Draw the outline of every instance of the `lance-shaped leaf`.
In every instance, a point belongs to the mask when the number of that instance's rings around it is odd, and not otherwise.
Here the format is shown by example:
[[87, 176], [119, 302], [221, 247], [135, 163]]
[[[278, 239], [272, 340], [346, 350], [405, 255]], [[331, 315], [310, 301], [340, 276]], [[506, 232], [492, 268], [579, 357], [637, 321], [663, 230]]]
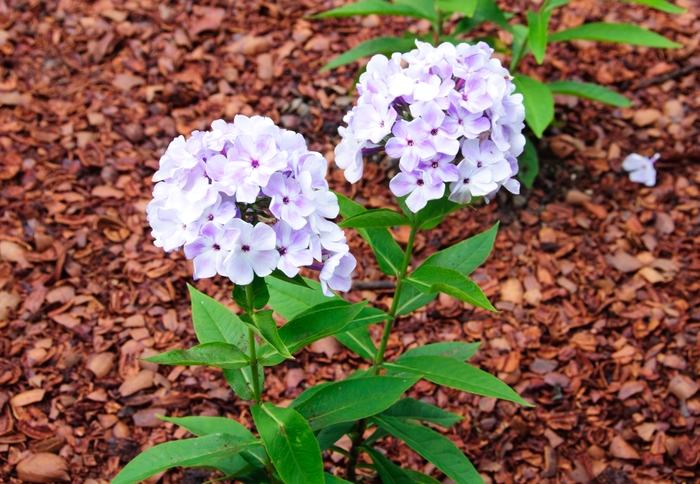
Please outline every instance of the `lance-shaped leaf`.
[[[293, 353], [314, 342], [343, 330], [360, 312], [366, 306], [366, 301], [351, 305], [344, 301], [331, 299], [307, 310], [295, 317], [279, 329], [279, 336], [284, 345]], [[276, 365], [284, 359], [270, 349], [263, 348], [260, 357], [264, 365]]]
[[413, 225], [424, 230], [429, 230], [435, 227], [448, 215], [458, 210], [464, 206], [456, 203], [448, 199], [449, 194], [445, 194], [442, 198], [429, 201], [425, 207], [415, 214], [413, 221]]
[[116, 477], [112, 480], [111, 484], [134, 484], [162, 471], [175, 467], [199, 467], [211, 459], [227, 455], [235, 455], [242, 451], [251, 449], [260, 445], [259, 441], [242, 441], [238, 437], [226, 434], [213, 434], [202, 437], [168, 442], [154, 446], [145, 451], [129, 462]]
[[439, 481], [425, 474], [409, 469], [404, 469], [407, 474], [413, 479], [414, 484], [441, 484]]
[[[403, 252], [396, 241], [391, 234], [386, 228], [376, 228], [374, 229], [356, 229], [359, 235], [369, 244], [376, 256], [380, 268], [386, 275], [397, 275], [400, 271], [401, 266], [404, 256]], [[338, 199], [341, 216], [347, 219], [360, 215], [368, 211], [359, 204], [340, 194], [335, 193]]]
[[354, 422], [343, 422], [336, 424], [330, 425], [317, 432], [316, 438], [322, 451], [326, 450], [334, 444], [344, 435], [351, 431], [355, 424]]
[[584, 83], [572, 81], [556, 81], [547, 84], [552, 93], [557, 94], [562, 94], [595, 100], [607, 104], [619, 107], [631, 107], [630, 100], [614, 91], [599, 85], [591, 83]]
[[[269, 305], [280, 315], [288, 320], [290, 320], [313, 307], [332, 301], [337, 301], [348, 306], [352, 305], [336, 295], [329, 298], [323, 294], [319, 283], [313, 280], [305, 279], [309, 289], [303, 288], [272, 278], [268, 280], [270, 295]], [[346, 325], [346, 331], [385, 320], [390, 317], [387, 313], [376, 308], [366, 306]]]
[[471, 484], [482, 481], [478, 472], [467, 458], [451, 440], [435, 431], [419, 424], [405, 422], [395, 417], [377, 416], [370, 420], [392, 435], [402, 440], [412, 449], [425, 458], [458, 484]]
[[251, 313], [258, 309], [262, 309], [267, 303], [269, 299], [269, 294], [266, 283], [264, 278], [255, 275], [253, 281], [248, 285], [236, 285], [232, 292], [232, 296], [237, 305], [247, 313]]
[[504, 13], [498, 6], [494, 0], [478, 0], [476, 8], [473, 17], [461, 19], [453, 31], [453, 35], [463, 34], [468, 32], [485, 21], [490, 21], [494, 23], [508, 31], [512, 30]]
[[468, 275], [486, 261], [493, 248], [498, 229], [499, 223], [496, 223], [489, 229], [472, 237], [466, 239], [452, 246], [433, 254], [426, 259], [422, 265], [430, 265], [442, 267], [455, 270], [464, 275]]
[[410, 274], [407, 281], [422, 292], [430, 294], [438, 292], [442, 292], [463, 301], [476, 306], [496, 312], [496, 310], [491, 304], [476, 283], [454, 270], [435, 266], [423, 265]]
[[518, 158], [519, 169], [518, 174], [518, 178], [523, 185], [528, 189], [532, 188], [535, 180], [539, 172], [539, 161], [536, 149], [530, 139], [526, 137], [526, 141], [523, 153]]
[[227, 343], [215, 342], [198, 345], [186, 350], [177, 349], [143, 359], [145, 361], [161, 364], [172, 365], [202, 365], [215, 367], [225, 369], [238, 369], [249, 365], [249, 358], [237, 346]]
[[540, 12], [550, 12], [555, 9], [563, 6], [569, 3], [571, 0], [545, 0], [545, 1], [540, 8]]
[[446, 427], [450, 427], [464, 418], [462, 416], [449, 412], [431, 404], [410, 398], [402, 398], [386, 410], [379, 414], [379, 416], [386, 416], [407, 419], [421, 420], [431, 422]]
[[365, 378], [352, 379], [327, 385], [307, 399], [294, 407], [309, 423], [312, 429], [317, 430], [336, 423], [359, 420], [378, 413], [386, 409], [399, 399], [401, 395], [413, 385], [419, 379], [414, 377], [402, 377], [373, 376]]
[[415, 484], [414, 481], [406, 471], [395, 464], [388, 459], [381, 453], [368, 446], [362, 448], [371, 458], [380, 477], [383, 484]]
[[269, 276], [291, 284], [296, 285], [303, 287], [308, 288], [310, 287], [308, 285], [302, 276], [298, 274], [292, 278], [288, 277], [285, 273], [278, 269], [275, 269]]
[[251, 407], [251, 412], [259, 433], [272, 462], [283, 481], [287, 484], [325, 484], [321, 452], [317, 441], [308, 424], [301, 415], [293, 409], [276, 407], [270, 403], [266, 403], [261, 406]]
[[454, 12], [463, 14], [467, 17], [471, 17], [475, 14], [475, 10], [477, 6], [477, 0], [435, 0], [435, 4], [437, 8], [445, 12], [453, 13]]
[[554, 33], [549, 35], [549, 42], [567, 41], [574, 40], [590, 40], [604, 42], [619, 43], [652, 47], [665, 48], [679, 48], [683, 45], [674, 42], [658, 34], [635, 25], [620, 23], [593, 22]]
[[473, 343], [463, 342], [438, 342], [416, 347], [408, 350], [397, 359], [397, 361], [403, 358], [422, 356], [441, 356], [453, 358], [462, 361], [466, 361], [474, 355], [480, 346], [480, 342]]
[[369, 56], [376, 54], [383, 54], [389, 56], [395, 52], [407, 52], [415, 48], [415, 41], [411, 39], [392, 37], [380, 37], [374, 39], [368, 40], [345, 52], [328, 63], [321, 69], [321, 72], [339, 67]]
[[684, 8], [677, 7], [677, 6], [665, 0], [621, 0], [630, 3], [635, 3], [645, 5], [664, 12], [679, 14], [687, 12]]
[[[554, 100], [551, 92], [547, 86], [539, 81], [524, 75], [517, 75], [514, 80], [517, 92], [523, 94], [523, 104], [525, 108], [526, 121], [537, 137], [541, 137], [545, 130], [553, 120], [554, 114]], [[551, 35], [548, 41], [552, 41]]]
[[456, 359], [440, 356], [420, 356], [418, 357], [407, 357], [397, 361], [384, 363], [385, 368], [395, 373], [419, 375], [432, 382], [474, 394], [508, 400], [527, 406], [531, 406], [507, 385], [496, 377], [484, 371]]
[[352, 330], [336, 334], [334, 336], [339, 342], [358, 355], [369, 360], [373, 360], [376, 354], [376, 347], [370, 335], [367, 327], [361, 327]]
[[397, 226], [406, 226], [412, 224], [404, 215], [393, 210], [385, 209], [374, 209], [365, 211], [344, 220], [337, 225], [342, 227], [353, 228], [383, 228]]
[[401, 2], [391, 3], [380, 0], [363, 0], [352, 3], [315, 15], [314, 18], [330, 18], [356, 16], [362, 16], [374, 14], [379, 15], [384, 15], [405, 16], [419, 18], [425, 18], [432, 21], [435, 16], [434, 10], [431, 16], [426, 16], [427, 12], [414, 7], [407, 2]]
[[[159, 419], [173, 423], [184, 428], [196, 436], [201, 437], [208, 435], [220, 433], [235, 436], [243, 442], [255, 442], [259, 440], [245, 427], [238, 422], [232, 419], [224, 417], [202, 416], [174, 417], [170, 417], [158, 415]], [[258, 468], [264, 468], [266, 456], [264, 449], [260, 446], [246, 451], [242, 451], [239, 455], [241, 458]], [[224, 458], [217, 458], [217, 460], [225, 460], [231, 458], [227, 456]], [[228, 474], [232, 473], [231, 469], [227, 470], [223, 470]]]
[[325, 480], [325, 484], [351, 484], [350, 482], [332, 475], [327, 473], [324, 474]]
[[[222, 304], [200, 292], [192, 286], [188, 285], [192, 303], [193, 323], [199, 343], [223, 342], [235, 345], [245, 353], [249, 351], [248, 328], [240, 318]], [[242, 399], [253, 400], [252, 385], [252, 372], [250, 366], [236, 370], [224, 370], [225, 377], [234, 390]], [[261, 388], [264, 377], [264, 371], [259, 371]]]
[[271, 310], [256, 311], [253, 315], [245, 314], [240, 317], [254, 332], [270, 345], [283, 357], [293, 359], [292, 355], [280, 337], [276, 323], [272, 317], [273, 311]]
[[538, 64], [542, 64], [546, 50], [547, 40], [547, 31], [549, 22], [551, 15], [551, 11], [542, 11], [537, 13], [528, 10], [527, 15], [529, 31], [529, 41], [532, 52]]

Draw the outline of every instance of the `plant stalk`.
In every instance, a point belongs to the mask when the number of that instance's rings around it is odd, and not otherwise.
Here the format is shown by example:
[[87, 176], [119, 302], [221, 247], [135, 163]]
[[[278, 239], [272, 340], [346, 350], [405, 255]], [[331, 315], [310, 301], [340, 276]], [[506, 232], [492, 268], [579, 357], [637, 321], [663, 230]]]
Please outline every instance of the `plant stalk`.
[[[260, 405], [261, 401], [261, 391], [259, 383], [259, 378], [258, 363], [256, 351], [256, 343], [253, 331], [249, 327], [248, 332], [248, 336], [250, 356], [251, 372], [252, 373], [254, 401], [256, 405]], [[250, 317], [253, 318], [255, 311], [253, 307], [253, 292], [252, 287], [249, 283], [245, 288], [247, 302], [251, 312], [249, 312]]]

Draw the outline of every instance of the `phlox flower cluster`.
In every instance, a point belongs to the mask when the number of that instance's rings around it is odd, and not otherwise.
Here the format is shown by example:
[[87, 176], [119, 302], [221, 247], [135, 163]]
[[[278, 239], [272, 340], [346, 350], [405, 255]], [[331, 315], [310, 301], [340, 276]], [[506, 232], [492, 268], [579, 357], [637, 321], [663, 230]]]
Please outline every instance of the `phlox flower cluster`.
[[343, 118], [347, 126], [338, 128], [342, 139], [335, 151], [336, 162], [351, 183], [358, 181], [363, 174], [363, 154], [384, 150], [390, 157], [399, 159], [400, 172], [390, 182], [391, 191], [398, 197], [407, 195], [406, 204], [413, 212], [419, 211], [430, 200], [442, 198], [449, 183], [449, 199], [460, 204], [469, 203], [473, 197], [493, 195], [502, 185], [514, 193], [519, 193], [519, 183], [513, 178], [518, 169], [516, 157], [523, 151], [525, 139], [521, 132], [525, 115], [522, 95], [513, 93], [515, 88], [507, 69], [502, 67], [499, 60], [491, 57], [493, 50], [483, 42], [473, 45], [444, 43], [437, 47], [416, 40], [417, 48], [406, 54], [395, 53], [389, 58], [377, 54], [369, 61], [357, 87], [360, 96], [356, 106]]
[[278, 269], [289, 277], [295, 277], [303, 266], [319, 269], [324, 293], [331, 295], [330, 289], [348, 291], [351, 285], [350, 274], [356, 266], [356, 259], [350, 254], [343, 230], [331, 221], [339, 212], [337, 197], [330, 191], [326, 180], [327, 162], [319, 153], [308, 150], [304, 138], [298, 133], [278, 128], [269, 118], [237, 115], [232, 124], [219, 120], [212, 123], [212, 130], [205, 132], [195, 131], [188, 140], [181, 136], [172, 141], [160, 161], [159, 169], [154, 176], [153, 200], [146, 207], [156, 245], [169, 252], [183, 246], [186, 257], [194, 260], [194, 279], [212, 277], [218, 273], [241, 285], [249, 284], [256, 274], [263, 278]]
[[660, 157], [658, 153], [650, 158], [634, 153], [626, 157], [622, 164], [623, 169], [629, 172], [629, 177], [631, 181], [644, 184], [649, 187], [654, 186], [656, 182], [657, 173], [654, 164]]

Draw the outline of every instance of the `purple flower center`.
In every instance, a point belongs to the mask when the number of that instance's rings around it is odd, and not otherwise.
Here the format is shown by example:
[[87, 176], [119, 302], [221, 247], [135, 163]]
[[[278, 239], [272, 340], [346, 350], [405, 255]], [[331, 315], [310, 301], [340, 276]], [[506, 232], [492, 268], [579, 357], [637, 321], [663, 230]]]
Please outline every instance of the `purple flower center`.
[[483, 163], [480, 161], [477, 162], [477, 167], [480, 168], [483, 166]]
[[464, 178], [463, 181], [464, 184], [469, 184], [470, 182], [470, 178]]
[[380, 120], [379, 126], [383, 128], [385, 126], [385, 122], [382, 120], [381, 122]]
[[408, 139], [407, 142], [407, 146], [414, 146], [414, 141], [410, 139]]
[[287, 248], [285, 247], [280, 247], [279, 249], [278, 247], [278, 251], [280, 255], [281, 256], [285, 256], [287, 253]]
[[221, 248], [219, 244], [214, 244], [212, 248], [214, 249], [212, 250], [219, 251]]
[[424, 180], [422, 179], [417, 179], [416, 183], [418, 187], [419, 186], [423, 186], [424, 184]]
[[432, 136], [436, 136], [438, 134], [438, 130], [437, 128], [433, 128], [430, 132], [430, 133]]
[[207, 218], [209, 221], [213, 221], [215, 217], [214, 216], [213, 214], [209, 214]]
[[283, 204], [287, 205], [291, 202], [290, 201], [289, 197], [285, 196], [282, 200]]
[[250, 246], [248, 245], [243, 245], [241, 248], [242, 251], [245, 252], [249, 252], [250, 250]]
[[466, 92], [464, 93], [462, 93], [462, 100], [466, 102], [467, 100], [468, 102], [468, 96]]
[[439, 167], [439, 163], [437, 161], [433, 161], [431, 165], [433, 169], [437, 169]]
[[254, 159], [251, 162], [251, 167], [255, 169], [256, 168], [258, 168], [260, 164], [258, 160]]

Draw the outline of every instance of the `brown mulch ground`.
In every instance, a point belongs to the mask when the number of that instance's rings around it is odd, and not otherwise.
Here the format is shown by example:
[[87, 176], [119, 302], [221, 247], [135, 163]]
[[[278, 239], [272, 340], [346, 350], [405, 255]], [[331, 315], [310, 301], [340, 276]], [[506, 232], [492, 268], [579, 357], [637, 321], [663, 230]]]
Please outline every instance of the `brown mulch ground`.
[[[157, 160], [171, 138], [237, 113], [266, 115], [306, 136], [312, 148], [331, 156], [338, 123], [352, 100], [350, 89], [356, 66], [318, 75], [317, 70], [337, 53], [365, 39], [409, 26], [399, 19], [312, 21], [301, 18], [339, 3], [307, 0], [182, 2], [166, 5], [152, 0], [76, 1], [0, 0], [0, 455], [0, 482], [19, 482], [17, 464], [37, 474], [48, 468], [73, 483], [105, 483], [144, 447], [186, 435], [153, 415], [226, 415], [250, 424], [248, 403], [237, 400], [217, 371], [204, 368], [161, 368], [133, 359], [194, 342], [186, 285], [193, 271], [180, 253], [168, 254], [153, 246], [144, 213]], [[474, 277], [500, 310], [498, 315], [473, 310], [445, 296], [414, 316], [402, 319], [388, 346], [390, 357], [413, 345], [446, 340], [484, 340], [474, 363], [499, 376], [536, 404], [535, 410], [419, 383], [410, 394], [465, 416], [463, 422], [444, 432], [468, 454], [488, 482], [515, 482], [695, 482], [700, 472], [700, 339], [700, 128], [699, 123], [700, 1], [677, 0], [690, 11], [674, 17], [630, 3], [574, 1], [552, 23], [563, 28], [594, 20], [627, 21], [651, 28], [686, 46], [674, 52], [586, 42], [552, 46], [547, 63], [537, 68], [529, 58], [523, 70], [548, 81], [561, 78], [600, 82], [633, 98], [632, 109], [616, 109], [581, 100], [558, 98], [557, 124], [539, 144], [544, 173], [533, 189], [518, 197], [500, 196], [491, 205], [454, 215], [436, 230], [419, 236], [414, 267], [430, 253], [502, 221], [494, 253]], [[268, 370], [266, 399], [288, 401], [309, 385], [343, 377], [364, 362], [326, 340], [301, 353], [296, 360]], [[372, 207], [392, 205], [386, 185], [392, 166], [369, 165], [365, 182], [352, 188], [332, 169], [333, 187]], [[630, 152], [661, 155], [658, 185], [651, 189], [629, 182], [619, 165]], [[365, 245], [352, 234], [358, 281], [382, 278]], [[383, 443], [395, 462], [442, 477], [433, 467], [393, 440]], [[167, 473], [160, 482], [201, 483], [209, 473], [192, 470]], [[204, 280], [195, 286], [224, 302], [230, 289], [224, 280]], [[390, 292], [353, 291], [350, 299], [368, 298], [386, 308]], [[328, 471], [342, 470], [342, 456], [332, 453], [327, 460]]]

